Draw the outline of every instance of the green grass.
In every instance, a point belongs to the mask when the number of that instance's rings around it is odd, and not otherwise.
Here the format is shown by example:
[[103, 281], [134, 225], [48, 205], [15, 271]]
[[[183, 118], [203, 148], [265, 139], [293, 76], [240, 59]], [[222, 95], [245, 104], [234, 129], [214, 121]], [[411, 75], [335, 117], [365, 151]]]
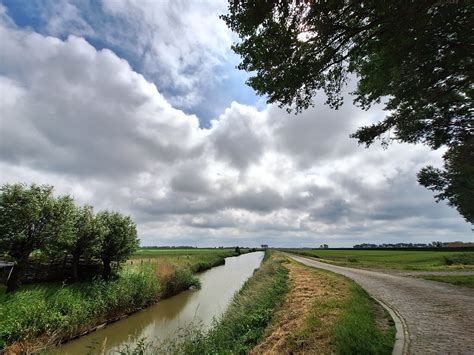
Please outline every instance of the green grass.
[[474, 275], [452, 275], [450, 276], [422, 276], [423, 279], [431, 280], [434, 281], [443, 282], [465, 287], [474, 288]]
[[19, 291], [13, 294], [1, 293], [0, 298], [0, 349], [17, 341], [32, 340], [40, 336], [59, 339], [63, 337], [67, 337], [117, 315], [133, 311], [147, 305], [155, 300], [160, 289], [154, 270], [150, 266], [127, 267], [120, 273], [120, 277], [116, 281], [107, 282], [100, 280], [69, 285], [64, 285], [57, 283], [42, 284], [25, 286]]
[[[416, 270], [445, 270], [468, 269], [474, 269], [474, 252], [436, 251], [412, 251], [390, 250], [326, 250], [296, 249], [286, 249], [285, 251], [318, 258], [322, 261], [337, 265], [360, 268], [385, 269]], [[448, 261], [446, 260], [453, 260], [452, 264]]]
[[[376, 325], [375, 316], [375, 302], [361, 287], [351, 280], [348, 280], [348, 290], [349, 294], [347, 299], [329, 306], [332, 307], [341, 307], [341, 312], [337, 320], [334, 325], [330, 330], [330, 334], [334, 339], [334, 343], [337, 354], [391, 354], [392, 352], [396, 331], [392, 320], [389, 325], [385, 330], [378, 329]], [[386, 318], [389, 318], [385, 310], [381, 310]]]
[[[157, 249], [141, 248], [131, 258], [127, 263], [134, 265], [138, 263], [142, 264], [147, 263], [154, 264], [157, 269], [182, 268], [188, 268], [194, 273], [204, 271], [216, 266], [225, 264], [225, 258], [238, 255], [233, 248], [219, 249], [221, 248], [209, 249]], [[250, 251], [247, 249], [243, 249], [240, 253], [246, 253]]]

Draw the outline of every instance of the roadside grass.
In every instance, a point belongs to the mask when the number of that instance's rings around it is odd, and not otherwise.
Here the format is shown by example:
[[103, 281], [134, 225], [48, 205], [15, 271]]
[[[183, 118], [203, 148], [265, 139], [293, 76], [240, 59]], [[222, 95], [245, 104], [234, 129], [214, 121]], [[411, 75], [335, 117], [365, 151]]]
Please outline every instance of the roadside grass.
[[421, 278], [429, 280], [447, 283], [465, 287], [474, 288], [474, 275], [458, 275], [442, 276], [432, 275], [428, 276], [420, 276]]
[[335, 342], [336, 353], [341, 354], [391, 354], [394, 345], [396, 329], [393, 321], [386, 310], [374, 300], [359, 286], [354, 282], [348, 279], [348, 298], [339, 304], [342, 311], [330, 332]]
[[284, 302], [276, 313], [275, 319], [266, 331], [266, 336], [250, 354], [272, 353], [301, 354], [317, 353], [322, 354], [390, 354], [393, 348], [395, 332], [394, 324], [387, 312], [366, 293], [362, 288], [352, 281], [342, 276], [322, 270], [310, 268], [292, 261], [287, 264], [289, 271], [289, 283], [291, 288]]
[[469, 270], [474, 268], [474, 252], [444, 251], [412, 251], [390, 250], [334, 250], [292, 249], [285, 249], [284, 251], [317, 258], [322, 261], [337, 265], [359, 268], [378, 269], [417, 270], [422, 271], [444, 271], [465, 269]]

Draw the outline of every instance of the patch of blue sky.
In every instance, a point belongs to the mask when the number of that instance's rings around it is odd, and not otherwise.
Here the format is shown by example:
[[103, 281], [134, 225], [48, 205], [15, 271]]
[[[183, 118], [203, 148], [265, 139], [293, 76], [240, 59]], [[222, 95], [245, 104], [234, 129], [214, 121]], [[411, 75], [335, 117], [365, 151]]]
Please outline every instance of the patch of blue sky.
[[[106, 15], [99, 1], [82, 0], [73, 3], [77, 9], [79, 18], [85, 19], [85, 23], [71, 19], [53, 33], [48, 25], [51, 17], [61, 15], [61, 3], [44, 0], [0, 0], [1, 4], [6, 7], [8, 15], [19, 28], [27, 28], [45, 35], [54, 35], [64, 40], [71, 34], [83, 37], [98, 50], [105, 48], [110, 49], [120, 57], [125, 59], [135, 71], [144, 75], [147, 80], [155, 83], [159, 91], [167, 98], [175, 97], [180, 94], [178, 90], [170, 85], [166, 85], [144, 71], [142, 59], [136, 51], [131, 50], [127, 43], [122, 43], [113, 39], [113, 29], [126, 28], [127, 23], [119, 18]], [[255, 91], [245, 84], [250, 74], [236, 69], [239, 59], [238, 55], [231, 53], [225, 63], [215, 67], [215, 80], [211, 80], [207, 83], [199, 87], [201, 99], [196, 104], [180, 107], [175, 103], [176, 108], [181, 109], [188, 114], [193, 114], [198, 117], [202, 128], [210, 128], [211, 121], [218, 118], [230, 104], [234, 101], [244, 104], [256, 106], [260, 109], [264, 108], [264, 100], [256, 95]], [[85, 24], [91, 27], [92, 32], [80, 27]], [[199, 67], [190, 69], [198, 71]]]

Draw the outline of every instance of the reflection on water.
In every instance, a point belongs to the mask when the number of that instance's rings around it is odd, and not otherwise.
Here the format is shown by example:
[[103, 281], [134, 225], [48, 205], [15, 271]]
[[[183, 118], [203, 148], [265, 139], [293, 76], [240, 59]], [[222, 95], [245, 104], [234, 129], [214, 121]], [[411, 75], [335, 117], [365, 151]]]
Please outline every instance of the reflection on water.
[[124, 345], [134, 343], [134, 340], [145, 337], [149, 340], [172, 338], [180, 328], [183, 328], [190, 323], [198, 323], [207, 328], [211, 325], [213, 318], [222, 315], [235, 293], [259, 266], [263, 258], [263, 252], [256, 252], [226, 259], [226, 264], [207, 271], [199, 275], [202, 285], [201, 290], [187, 291], [158, 303], [117, 322], [113, 323], [102, 329], [80, 338], [69, 342], [59, 347], [56, 351], [61, 354], [87, 354], [91, 348], [100, 348], [104, 341], [106, 353], [112, 353]]

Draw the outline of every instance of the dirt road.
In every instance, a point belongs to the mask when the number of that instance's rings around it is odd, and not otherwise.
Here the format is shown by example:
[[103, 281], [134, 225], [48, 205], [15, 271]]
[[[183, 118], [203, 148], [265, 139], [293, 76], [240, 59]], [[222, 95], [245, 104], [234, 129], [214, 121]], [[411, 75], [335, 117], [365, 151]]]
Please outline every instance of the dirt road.
[[362, 286], [369, 294], [389, 307], [401, 318], [404, 331], [404, 346], [400, 352], [407, 354], [474, 354], [474, 289], [466, 288], [417, 278], [394, 275], [379, 272], [336, 266], [316, 261], [312, 259], [291, 255], [293, 259], [306, 265], [327, 270], [347, 276]]

